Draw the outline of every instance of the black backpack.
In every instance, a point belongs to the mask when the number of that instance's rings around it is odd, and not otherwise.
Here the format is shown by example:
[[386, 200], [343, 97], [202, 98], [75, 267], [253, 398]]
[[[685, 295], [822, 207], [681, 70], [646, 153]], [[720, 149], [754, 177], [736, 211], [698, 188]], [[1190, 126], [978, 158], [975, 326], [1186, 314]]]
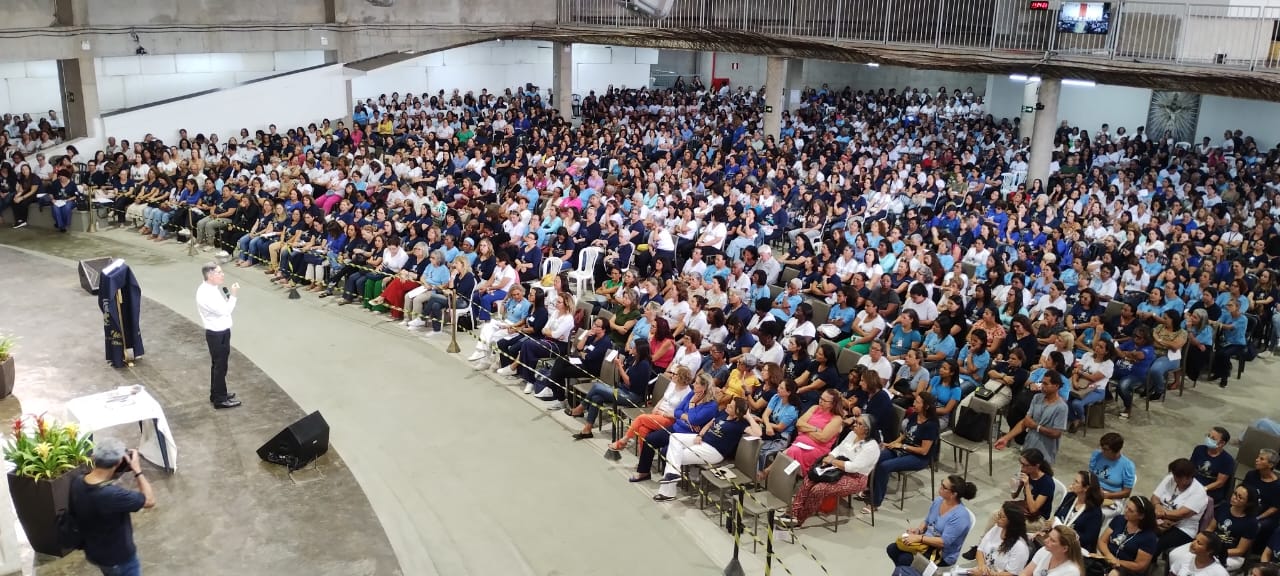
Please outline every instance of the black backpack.
[[953, 432], [958, 436], [976, 442], [984, 442], [989, 439], [992, 423], [990, 414], [969, 409], [962, 409], [953, 427]]

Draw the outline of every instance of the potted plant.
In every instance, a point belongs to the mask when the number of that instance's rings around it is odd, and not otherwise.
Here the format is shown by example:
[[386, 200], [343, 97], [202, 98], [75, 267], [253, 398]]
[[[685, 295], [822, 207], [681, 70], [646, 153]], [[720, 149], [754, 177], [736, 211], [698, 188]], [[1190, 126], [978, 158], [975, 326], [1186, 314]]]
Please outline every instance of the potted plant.
[[14, 387], [15, 377], [15, 370], [13, 352], [16, 346], [17, 337], [10, 335], [0, 334], [0, 399], [6, 398], [11, 394]]
[[86, 470], [90, 466], [93, 444], [87, 435], [82, 435], [76, 424], [60, 424], [45, 416], [27, 416], [16, 417], [11, 428], [13, 437], [4, 448], [4, 457], [12, 466], [8, 479], [11, 497], [18, 517], [33, 549], [39, 553], [63, 557], [73, 549], [64, 547], [60, 541], [57, 525], [57, 515], [67, 508], [73, 472]]

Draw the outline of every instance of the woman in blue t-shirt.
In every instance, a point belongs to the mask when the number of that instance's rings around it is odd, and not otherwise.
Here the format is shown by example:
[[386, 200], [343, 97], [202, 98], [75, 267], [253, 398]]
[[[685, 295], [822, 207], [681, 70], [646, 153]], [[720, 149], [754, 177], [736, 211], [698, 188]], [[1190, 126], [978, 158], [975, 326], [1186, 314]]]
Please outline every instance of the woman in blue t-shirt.
[[758, 418], [749, 412], [748, 404], [745, 398], [732, 398], [712, 421], [707, 423], [696, 433], [671, 435], [666, 452], [666, 464], [659, 492], [652, 498], [656, 502], [666, 502], [674, 500], [684, 464], [698, 464], [712, 466], [735, 454], [738, 442], [744, 435], [761, 436], [761, 431]]
[[891, 362], [900, 361], [907, 351], [919, 347], [923, 339], [918, 330], [919, 318], [915, 310], [904, 310], [891, 330], [888, 349], [888, 357]]
[[936, 413], [940, 429], [947, 429], [950, 425], [950, 416], [954, 413], [962, 399], [963, 393], [959, 378], [958, 364], [953, 360], [946, 360], [939, 368], [938, 374], [931, 379], [929, 386], [929, 391], [936, 399]]

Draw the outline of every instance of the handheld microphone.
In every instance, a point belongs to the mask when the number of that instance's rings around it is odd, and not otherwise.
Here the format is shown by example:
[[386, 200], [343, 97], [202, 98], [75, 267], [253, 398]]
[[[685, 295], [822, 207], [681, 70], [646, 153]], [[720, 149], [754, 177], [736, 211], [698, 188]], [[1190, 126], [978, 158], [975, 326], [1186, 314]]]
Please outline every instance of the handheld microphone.
[[230, 297], [230, 293], [229, 289], [225, 286], [220, 286], [221, 290], [224, 296], [225, 297], [229, 298]]

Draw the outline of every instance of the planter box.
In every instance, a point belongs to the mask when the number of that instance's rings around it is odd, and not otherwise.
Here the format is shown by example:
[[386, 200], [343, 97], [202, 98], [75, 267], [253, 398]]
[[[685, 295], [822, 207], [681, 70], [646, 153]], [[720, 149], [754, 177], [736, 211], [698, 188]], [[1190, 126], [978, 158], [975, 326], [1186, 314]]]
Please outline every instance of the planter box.
[[17, 516], [33, 549], [38, 553], [60, 557], [69, 554], [74, 548], [64, 548], [59, 540], [56, 518], [59, 512], [67, 508], [71, 481], [80, 472], [70, 472], [52, 480], [34, 480], [27, 477], [8, 474], [8, 481], [10, 493]]
[[0, 400], [9, 397], [12, 393], [15, 381], [15, 368], [14, 357], [10, 356], [9, 358], [0, 364]]

